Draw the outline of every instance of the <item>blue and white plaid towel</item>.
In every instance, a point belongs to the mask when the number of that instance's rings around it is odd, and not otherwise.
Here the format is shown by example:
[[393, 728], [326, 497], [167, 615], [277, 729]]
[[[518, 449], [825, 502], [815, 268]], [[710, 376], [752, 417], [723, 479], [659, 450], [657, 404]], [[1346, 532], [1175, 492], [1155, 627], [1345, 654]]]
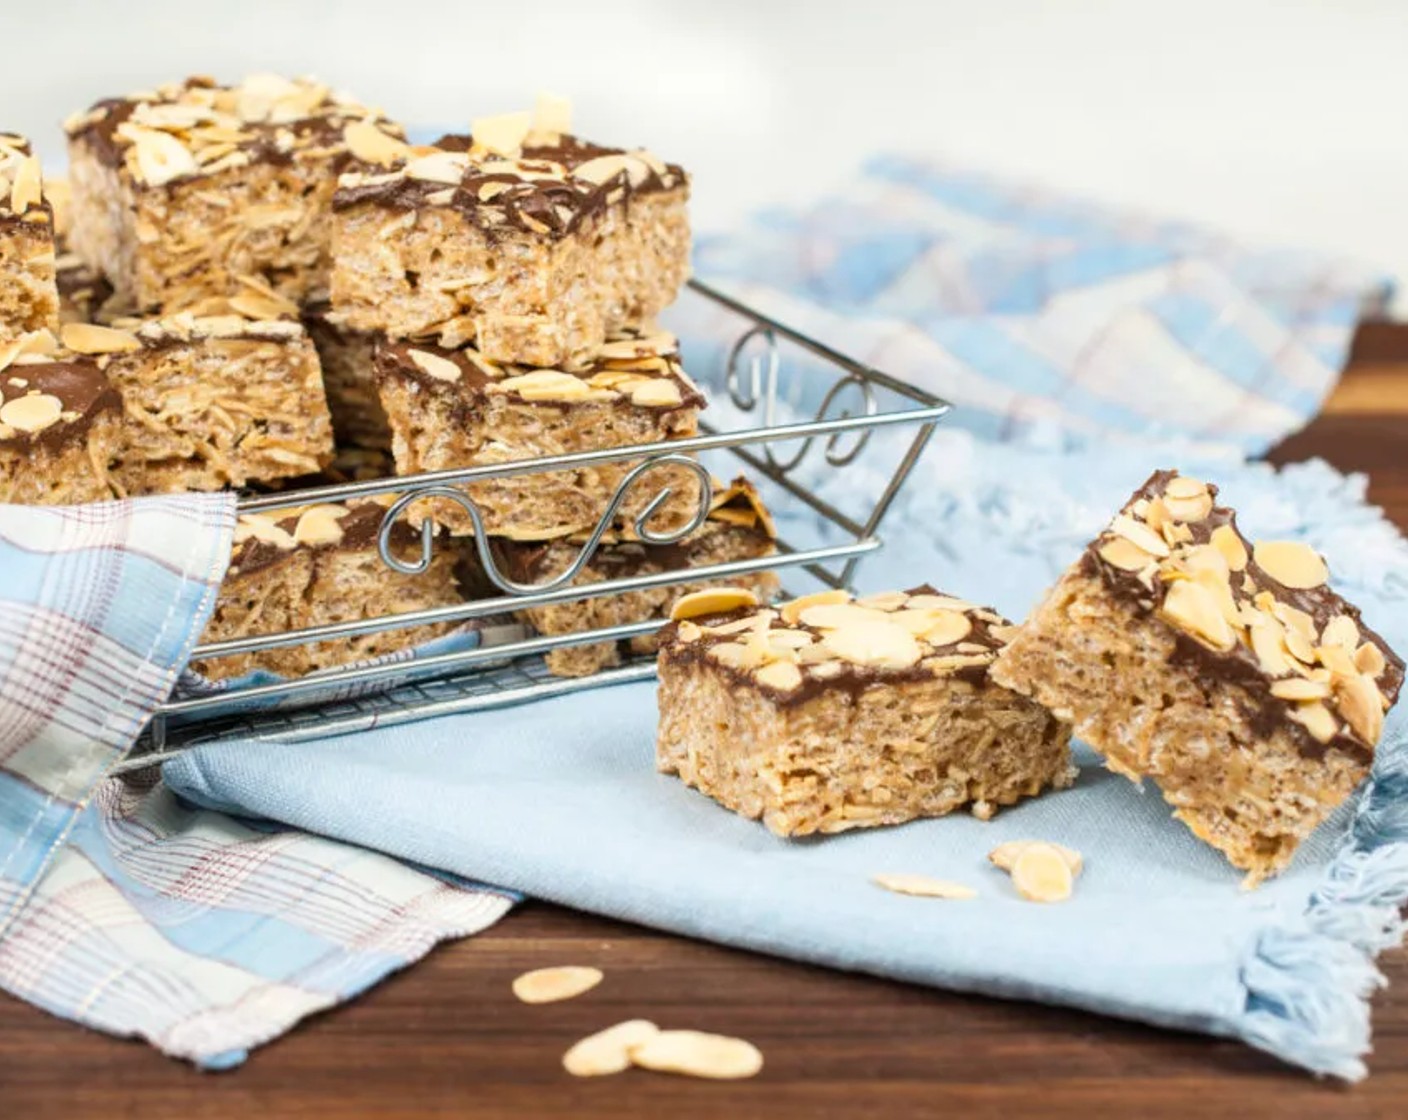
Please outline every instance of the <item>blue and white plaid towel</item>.
[[[435, 877], [363, 849], [182, 807], [164, 788], [105, 778], [153, 707], [170, 689], [206, 619], [227, 558], [232, 513], [228, 498], [152, 499], [75, 511], [0, 508], [0, 986], [51, 1011], [212, 1066], [232, 1064], [309, 1013], [350, 997], [444, 938], [481, 930], [512, 904], [507, 894]], [[1372, 274], [1307, 254], [1252, 252], [1207, 232], [1114, 212], [913, 160], [875, 161], [854, 188], [803, 213], [772, 213], [733, 235], [701, 241], [695, 269], [788, 322], [865, 361], [936, 390], [961, 406], [954, 421], [990, 438], [1031, 437], [1074, 448], [1111, 438], [1174, 434], [1254, 454], [1309, 419], [1335, 380], [1360, 310], [1381, 306], [1388, 287]], [[889, 538], [934, 521], [934, 488], [891, 515]], [[707, 322], [680, 327], [701, 360], [713, 360], [721, 338]], [[983, 505], [980, 522], [994, 532], [1018, 513], [1010, 496]], [[1002, 481], [992, 447], [973, 454], [989, 485]]]
[[439, 879], [379, 854], [305, 834], [239, 822], [221, 814], [184, 808], [164, 788], [105, 776], [129, 748], [152, 708], [167, 696], [210, 614], [228, 559], [234, 516], [228, 495], [146, 499], [71, 509], [0, 506], [0, 987], [59, 1015], [118, 1034], [142, 1036], [168, 1053], [213, 1066], [230, 1065], [304, 1016], [349, 998], [447, 938], [477, 932], [512, 905], [506, 894]]

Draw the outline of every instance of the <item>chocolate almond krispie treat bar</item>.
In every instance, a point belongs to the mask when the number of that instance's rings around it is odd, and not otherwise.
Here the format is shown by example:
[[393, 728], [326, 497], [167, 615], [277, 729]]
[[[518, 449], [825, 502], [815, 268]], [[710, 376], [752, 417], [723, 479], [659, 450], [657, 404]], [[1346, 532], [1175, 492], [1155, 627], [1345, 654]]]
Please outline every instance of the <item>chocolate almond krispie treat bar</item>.
[[480, 352], [495, 360], [562, 369], [580, 368], [616, 329], [651, 319], [674, 300], [688, 273], [690, 234], [686, 210], [689, 186], [685, 171], [644, 151], [603, 147], [570, 135], [570, 108], [560, 99], [544, 98], [535, 114], [517, 113], [473, 122], [471, 136], [441, 138], [436, 147], [389, 154], [386, 163], [343, 175], [336, 194], [335, 257], [330, 293], [336, 314], [347, 327], [403, 338], [441, 335], [448, 346], [473, 338]]
[[117, 449], [122, 421], [122, 398], [94, 359], [57, 354], [55, 339], [48, 331], [38, 331], [0, 348], [0, 503], [33, 504], [70, 504], [109, 500], [113, 495], [107, 467]]
[[[680, 365], [676, 339], [665, 332], [628, 329], [617, 332], [576, 372], [508, 365], [489, 359], [468, 343], [452, 349], [427, 343], [381, 340], [375, 350], [381, 399], [392, 433], [392, 447], [398, 474], [470, 467], [688, 437], [697, 434], [697, 415], [705, 399]], [[523, 540], [553, 539], [595, 526], [618, 485], [639, 459], [567, 471], [526, 474], [475, 483], [465, 488], [480, 510], [489, 534]], [[687, 524], [699, 508], [700, 480], [688, 467], [668, 464], [648, 472], [632, 489], [617, 515], [624, 527], [668, 484], [673, 494], [651, 520], [650, 529], [661, 533]], [[474, 531], [467, 513], [451, 501], [437, 500], [415, 506], [418, 516], [428, 512], [457, 535]]]
[[680, 600], [661, 636], [657, 766], [746, 817], [758, 819], [782, 837], [835, 832], [942, 815], [966, 805], [982, 819], [1026, 796], [1072, 783], [1068, 728], [1042, 706], [992, 681], [988, 671], [1010, 628], [998, 614], [923, 587], [856, 600], [841, 590], [807, 596], [775, 608], [759, 608], [748, 591], [710, 590]]
[[329, 318], [330, 306], [325, 300], [305, 306], [302, 318], [318, 352], [325, 390], [338, 446], [390, 452], [391, 435], [385, 411], [380, 400], [375, 361], [376, 335], [340, 327]]
[[333, 456], [331, 428], [317, 358], [305, 331], [298, 322], [249, 320], [238, 316], [196, 316], [184, 313], [132, 324], [132, 330], [74, 322], [64, 326], [61, 339], [68, 350], [94, 356], [123, 396], [126, 416], [112, 477], [125, 495], [215, 489], [314, 473]]
[[55, 277], [56, 256], [51, 208], [45, 197], [39, 159], [31, 151], [28, 141], [14, 134], [0, 133], [0, 345], [13, 342], [34, 331], [55, 329], [58, 324], [58, 295]]
[[1299, 844], [1340, 804], [1369, 772], [1385, 714], [1403, 687], [1404, 663], [1360, 619], [1358, 610], [1330, 590], [1324, 559], [1304, 544], [1276, 541], [1252, 543], [1239, 533], [1232, 510], [1215, 505], [1217, 488], [1171, 471], [1156, 472], [1054, 587], [993, 665], [993, 679], [1032, 697], [1075, 724], [1075, 733], [1104, 756], [1108, 767], [1136, 781], [1152, 776], [1178, 818], [1255, 882], [1286, 867]]
[[[381, 561], [376, 542], [386, 508], [374, 501], [353, 505], [328, 504], [240, 516], [236, 529], [231, 562], [202, 642], [206, 643], [460, 604], [462, 600], [454, 574], [455, 561], [450, 549], [437, 550], [427, 571], [413, 576], [396, 572]], [[308, 645], [292, 646], [197, 662], [191, 668], [210, 679], [225, 679], [259, 667], [289, 677], [394, 652], [445, 634], [454, 626], [448, 623], [375, 633]], [[409, 559], [419, 555], [419, 534], [401, 521], [392, 530], [392, 547]]]
[[[573, 586], [774, 555], [776, 534], [771, 517], [752, 484], [739, 477], [732, 485], [716, 487], [708, 519], [699, 529], [674, 544], [654, 545], [632, 540], [603, 541], [574, 581]], [[682, 595], [719, 584], [693, 582], [530, 608], [515, 613], [543, 635], [562, 635], [663, 617], [671, 603]], [[517, 583], [542, 583], [567, 569], [585, 543], [580, 537], [547, 542], [517, 542], [500, 539], [492, 543], [500, 567]], [[545, 653], [546, 665], [554, 675], [569, 677], [586, 676], [620, 664], [622, 644], [637, 653], [654, 653], [657, 639], [653, 636], [631, 638], [628, 643], [601, 643], [555, 649]], [[729, 583], [750, 590], [761, 602], [771, 599], [780, 584], [774, 572], [764, 571], [730, 578]]]
[[241, 276], [258, 277], [295, 302], [327, 290], [329, 269], [330, 207], [338, 173], [351, 161], [351, 150], [400, 136], [400, 129], [371, 109], [314, 81], [259, 73], [230, 88], [203, 76], [104, 101], [64, 122], [69, 141], [72, 224], [70, 248], [111, 282], [122, 305], [138, 310], [178, 311], [207, 296], [235, 294]]

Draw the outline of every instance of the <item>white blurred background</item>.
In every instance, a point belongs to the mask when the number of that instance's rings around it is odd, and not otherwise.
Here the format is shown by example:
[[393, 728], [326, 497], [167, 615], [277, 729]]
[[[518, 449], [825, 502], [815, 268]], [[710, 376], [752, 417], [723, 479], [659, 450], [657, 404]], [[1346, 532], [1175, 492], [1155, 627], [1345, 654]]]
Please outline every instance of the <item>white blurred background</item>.
[[30, 133], [50, 163], [63, 159], [59, 120], [99, 97], [202, 71], [227, 80], [255, 70], [316, 74], [412, 124], [464, 126], [470, 117], [527, 106], [540, 87], [573, 96], [580, 132], [604, 142], [647, 145], [694, 171], [696, 224], [719, 229], [757, 206], [807, 198], [839, 183], [865, 154], [885, 148], [927, 151], [982, 169], [1007, 172], [1176, 217], [1206, 221], [1250, 240], [1341, 252], [1392, 272], [1408, 287], [1408, 2], [1397, 0], [842, 0], [496, 0], [348, 0], [325, 3], [267, 0], [44, 0], [0, 0], [2, 126]]

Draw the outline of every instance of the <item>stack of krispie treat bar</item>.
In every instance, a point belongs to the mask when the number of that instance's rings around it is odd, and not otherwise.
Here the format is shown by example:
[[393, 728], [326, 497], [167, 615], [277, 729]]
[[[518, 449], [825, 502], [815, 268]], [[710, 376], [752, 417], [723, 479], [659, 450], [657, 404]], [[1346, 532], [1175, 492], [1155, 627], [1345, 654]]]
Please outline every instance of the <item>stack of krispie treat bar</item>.
[[1075, 733], [1103, 755], [1109, 767], [1137, 781], [1148, 775], [1157, 783], [1177, 818], [1256, 881], [1285, 867], [1302, 840], [1340, 804], [1369, 772], [1386, 713], [1402, 689], [1405, 665], [1360, 618], [1358, 610], [1329, 589], [1326, 562], [1305, 544], [1277, 541], [1249, 542], [1238, 530], [1232, 510], [1216, 505], [1217, 488], [1172, 471], [1159, 471], [1146, 482], [1055, 586], [993, 664], [993, 679], [1046, 705], [1074, 725]]

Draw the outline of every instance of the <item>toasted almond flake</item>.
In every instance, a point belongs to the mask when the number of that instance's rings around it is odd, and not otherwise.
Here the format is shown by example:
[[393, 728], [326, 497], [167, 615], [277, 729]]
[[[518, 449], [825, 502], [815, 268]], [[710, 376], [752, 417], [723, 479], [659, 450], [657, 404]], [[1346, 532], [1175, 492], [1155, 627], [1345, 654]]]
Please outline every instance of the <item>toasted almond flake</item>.
[[868, 623], [890, 623], [890, 617], [887, 612], [861, 607], [853, 603], [842, 602], [840, 603], [814, 603], [807, 606], [800, 612], [799, 620], [807, 625], [823, 629], [831, 629], [852, 625]]
[[855, 664], [886, 669], [902, 669], [916, 664], [923, 655], [923, 651], [913, 636], [902, 628], [888, 621], [851, 623], [838, 629], [828, 630], [822, 638], [823, 644], [841, 659]]
[[1011, 872], [1019, 855], [1029, 847], [1039, 843], [1046, 844], [1060, 854], [1067, 864], [1073, 877], [1079, 876], [1083, 870], [1083, 858], [1080, 852], [1070, 847], [1045, 841], [1027, 840], [1015, 840], [1002, 843], [990, 851], [988, 857], [993, 864], [1004, 871]]
[[532, 119], [532, 133], [548, 136], [567, 134], [571, 132], [572, 114], [572, 103], [569, 98], [544, 91], [540, 91], [537, 95]]
[[906, 605], [909, 597], [906, 593], [897, 591], [875, 594], [856, 600], [856, 605], [867, 608], [889, 612], [898, 610]]
[[806, 595], [783, 604], [780, 609], [782, 619], [790, 625], [797, 623], [800, 619], [803, 611], [812, 606], [843, 604], [850, 600], [850, 594], [844, 590], [836, 589]]
[[595, 392], [581, 379], [562, 371], [550, 369], [539, 369], [505, 378], [494, 386], [505, 392], [515, 392], [526, 401], [566, 401], [579, 400]]
[[665, 1030], [657, 1033], [629, 1050], [632, 1063], [642, 1068], [710, 1079], [741, 1079], [755, 1076], [762, 1068], [763, 1056], [757, 1048], [745, 1040], [691, 1030]]
[[1371, 677], [1377, 678], [1383, 673], [1386, 667], [1386, 661], [1382, 651], [1379, 646], [1371, 642], [1365, 642], [1355, 652], [1353, 660], [1356, 669]]
[[574, 998], [596, 987], [603, 980], [603, 973], [598, 968], [587, 966], [558, 966], [529, 971], [517, 977], [512, 984], [513, 993], [522, 1002], [533, 1004], [553, 1002]]
[[976, 609], [974, 604], [964, 600], [950, 596], [935, 594], [920, 594], [910, 596], [906, 605], [911, 608], [918, 609], [950, 610], [964, 612]]
[[458, 185], [462, 180], [468, 165], [468, 153], [438, 151], [412, 160], [405, 165], [404, 172], [408, 178], [420, 181], [440, 183], [450, 185]]
[[471, 134], [474, 144], [482, 147], [493, 153], [507, 157], [518, 155], [532, 125], [532, 118], [530, 112], [522, 111], [475, 119], [471, 123]]
[[1152, 530], [1149, 526], [1136, 521], [1123, 513], [1113, 519], [1110, 526], [1110, 531], [1132, 543], [1144, 551], [1160, 559], [1168, 557], [1170, 553], [1169, 547], [1162, 537]]
[[682, 396], [678, 385], [672, 380], [661, 378], [643, 382], [631, 388], [630, 395], [632, 403], [641, 407], [673, 407], [682, 403]]
[[1140, 571], [1156, 558], [1125, 537], [1115, 536], [1106, 540], [1097, 551], [1100, 558], [1114, 567], [1127, 571]]
[[80, 354], [100, 354], [130, 352], [141, 348], [141, 343], [134, 335], [126, 331], [87, 323], [74, 322], [64, 324], [61, 328], [61, 339], [64, 347]]
[[917, 614], [925, 624], [916, 633], [923, 640], [936, 647], [951, 645], [961, 641], [971, 633], [972, 623], [966, 614], [950, 610], [918, 611], [903, 610], [894, 614], [896, 622]]
[[963, 884], [912, 873], [881, 873], [872, 876], [872, 882], [885, 889], [896, 893], [919, 897], [959, 900], [971, 899], [977, 896], [977, 890]]
[[1284, 633], [1284, 640], [1286, 648], [1291, 655], [1303, 664], [1313, 664], [1317, 658], [1316, 648], [1304, 635], [1301, 631], [1293, 626], [1286, 626]]
[[1012, 881], [1019, 894], [1026, 900], [1047, 903], [1063, 901], [1070, 897], [1073, 887], [1073, 873], [1066, 859], [1055, 846], [1041, 841], [1027, 846], [1015, 856], [1011, 871]]
[[696, 624], [688, 620], [681, 620], [677, 626], [676, 635], [677, 640], [687, 643], [697, 641], [704, 631]]
[[586, 1077], [616, 1074], [631, 1067], [630, 1049], [643, 1044], [659, 1032], [659, 1027], [647, 1020], [636, 1019], [621, 1022], [578, 1041], [564, 1054], [562, 1062], [564, 1069], [573, 1076]]
[[750, 589], [738, 587], [705, 588], [682, 596], [673, 605], [670, 612], [670, 618], [675, 621], [730, 611], [743, 607], [757, 607], [759, 602], [756, 594]]
[[1273, 682], [1270, 690], [1272, 695], [1282, 699], [1298, 701], [1320, 700], [1331, 696], [1331, 688], [1327, 682], [1317, 681], [1306, 678], [1290, 678]]
[[1219, 550], [1227, 561], [1230, 571], [1240, 572], [1245, 569], [1248, 559], [1247, 550], [1239, 535], [1230, 525], [1222, 525], [1214, 529], [1210, 537], [1210, 543]]
[[1351, 651], [1357, 648], [1360, 636], [1358, 627], [1353, 618], [1347, 615], [1337, 615], [1327, 623], [1320, 637], [1320, 644], [1327, 646], [1339, 646]]
[[9, 202], [11, 211], [17, 215], [23, 215], [31, 206], [40, 203], [42, 199], [42, 178], [40, 161], [37, 156], [31, 155], [22, 159], [19, 163], [12, 182]]
[[1187, 499], [1200, 497], [1208, 493], [1207, 484], [1193, 477], [1180, 475], [1169, 480], [1164, 489], [1164, 496], [1180, 499]]
[[0, 408], [0, 423], [27, 434], [33, 434], [44, 430], [60, 420], [63, 410], [62, 400], [49, 394], [33, 393], [6, 402]]
[[[133, 140], [136, 165], [142, 179], [150, 186], [160, 186], [182, 176], [194, 173], [201, 169], [193, 154], [180, 140], [168, 133], [124, 124], [117, 131]], [[123, 132], [130, 127], [130, 132]]]
[[1349, 677], [1337, 677], [1334, 683], [1334, 693], [1339, 711], [1359, 738], [1372, 747], [1376, 745], [1382, 732], [1384, 717], [1384, 707], [1382, 698], [1376, 685], [1371, 678], [1361, 675]]
[[1324, 704], [1317, 701], [1312, 701], [1299, 704], [1290, 714], [1291, 719], [1306, 727], [1314, 738], [1321, 743], [1329, 742], [1338, 731], [1338, 724], [1329, 710]]
[[1211, 495], [1205, 490], [1195, 496], [1183, 497], [1165, 496], [1164, 503], [1170, 518], [1179, 523], [1195, 523], [1203, 521], [1212, 512], [1213, 502]]
[[450, 383], [458, 382], [462, 375], [462, 369], [456, 362], [439, 355], [419, 349], [408, 349], [407, 355], [414, 365], [427, 375], [437, 380]]
[[764, 658], [763, 651], [757, 647], [735, 641], [720, 643], [709, 648], [708, 652], [711, 657], [727, 667], [742, 671], [754, 669], [761, 665]]
[[289, 532], [278, 525], [274, 517], [260, 514], [247, 514], [239, 517], [234, 534], [234, 541], [237, 545], [251, 538], [274, 546], [285, 551], [293, 549], [297, 542]]
[[762, 667], [757, 671], [755, 679], [761, 684], [784, 692], [794, 690], [802, 684], [802, 674], [795, 664], [787, 661], [775, 661]]
[[1185, 580], [1171, 584], [1159, 609], [1160, 616], [1217, 650], [1230, 650], [1236, 645], [1236, 634], [1227, 620], [1216, 597], [1200, 583]]
[[578, 165], [571, 170], [572, 177], [585, 180], [597, 185], [603, 184], [623, 174], [627, 175], [628, 181], [636, 181], [633, 177], [633, 166], [638, 167], [644, 166], [638, 162], [623, 154], [610, 154], [593, 158]]
[[1285, 631], [1277, 620], [1259, 612], [1254, 612], [1248, 632], [1253, 651], [1258, 658], [1262, 671], [1273, 677], [1285, 676], [1293, 670], [1286, 657], [1284, 642]]
[[1292, 541], [1260, 541], [1253, 545], [1253, 558], [1257, 565], [1273, 579], [1288, 588], [1306, 590], [1321, 586], [1328, 581], [1328, 571], [1323, 559], [1305, 543]]
[[300, 515], [293, 532], [294, 539], [299, 543], [311, 546], [339, 544], [344, 534], [339, 520], [348, 515], [348, 510], [343, 506], [331, 504], [313, 506]]
[[770, 645], [780, 649], [800, 649], [815, 643], [812, 635], [804, 631], [785, 629], [774, 629], [767, 632], [767, 639]]
[[398, 139], [387, 134], [370, 121], [365, 119], [348, 123], [343, 130], [343, 140], [352, 155], [363, 162], [386, 166], [392, 165], [405, 157], [409, 151], [408, 145]]

